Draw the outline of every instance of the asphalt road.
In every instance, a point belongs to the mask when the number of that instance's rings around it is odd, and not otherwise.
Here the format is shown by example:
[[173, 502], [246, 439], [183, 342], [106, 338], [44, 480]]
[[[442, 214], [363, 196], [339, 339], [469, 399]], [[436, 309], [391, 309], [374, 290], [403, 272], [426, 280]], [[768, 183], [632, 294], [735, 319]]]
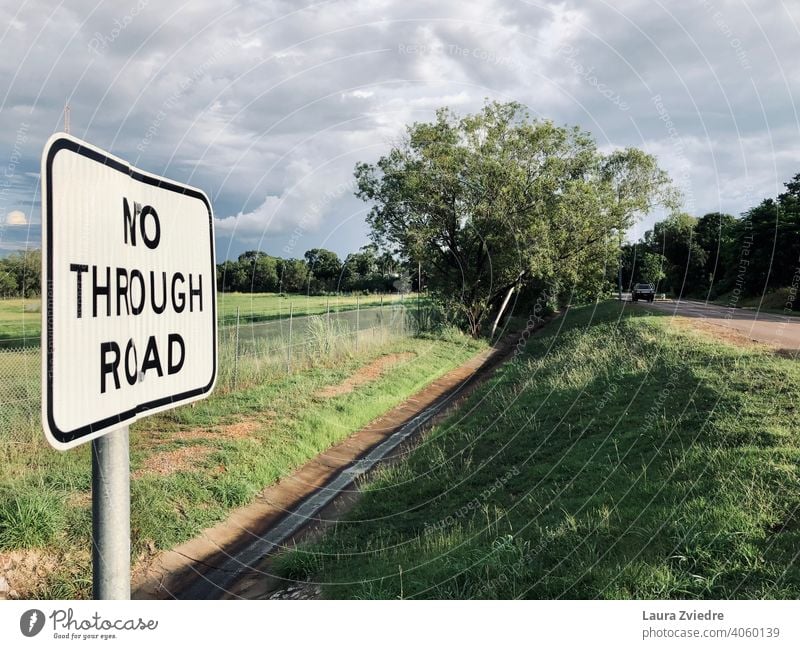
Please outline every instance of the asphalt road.
[[647, 303], [643, 302], [637, 303], [637, 307], [683, 317], [702, 319], [709, 323], [734, 330], [754, 340], [773, 345], [779, 348], [793, 351], [800, 350], [800, 316], [784, 316], [759, 312], [749, 309], [731, 308], [706, 304], [702, 302], [689, 300], [673, 301]]

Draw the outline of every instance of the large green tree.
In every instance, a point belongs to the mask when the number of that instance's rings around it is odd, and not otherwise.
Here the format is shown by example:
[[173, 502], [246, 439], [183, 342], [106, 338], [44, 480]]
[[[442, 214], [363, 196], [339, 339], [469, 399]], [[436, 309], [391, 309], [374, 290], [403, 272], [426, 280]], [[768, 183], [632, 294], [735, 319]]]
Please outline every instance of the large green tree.
[[277, 264], [277, 272], [279, 280], [279, 291], [286, 293], [299, 293], [308, 291], [308, 268], [306, 264], [303, 260], [295, 259], [278, 259]]
[[728, 275], [735, 276], [746, 294], [761, 295], [770, 289], [792, 286], [794, 274], [800, 264], [800, 173], [786, 184], [787, 191], [779, 195], [777, 200], [767, 199], [744, 214], [744, 218], [739, 221], [732, 253], [735, 263]]
[[708, 289], [706, 270], [708, 254], [698, 243], [695, 234], [698, 220], [687, 213], [677, 213], [655, 224], [653, 231], [646, 233], [645, 240], [651, 251], [656, 254], [662, 254], [666, 261], [664, 269], [664, 288], [675, 295], [698, 294]]
[[277, 270], [277, 259], [263, 252], [251, 250], [241, 254], [238, 258], [238, 264], [245, 276], [241, 286], [237, 289], [246, 292], [274, 292], [278, 290], [279, 280]]
[[601, 286], [607, 265], [616, 266], [622, 234], [641, 215], [659, 203], [674, 204], [676, 198], [667, 174], [659, 169], [654, 158], [634, 148], [603, 155], [590, 135], [577, 128], [558, 127], [551, 122], [532, 119], [519, 103], [488, 103], [480, 113], [459, 117], [446, 108], [438, 110], [434, 121], [409, 125], [405, 138], [374, 164], [359, 163], [356, 168], [357, 196], [373, 204], [367, 218], [376, 245], [397, 251], [409, 262], [422, 264], [429, 288], [459, 312], [472, 335], [479, 335], [487, 319], [496, 313], [511, 290], [544, 281], [563, 285]]
[[[3, 280], [4, 290], [15, 295], [23, 297], [35, 297], [41, 294], [41, 250], [35, 249], [34, 250], [18, 251], [13, 252], [0, 261], [0, 272], [7, 278]], [[8, 276], [13, 282], [15, 288], [12, 289]]]
[[704, 215], [698, 219], [694, 232], [694, 238], [697, 245], [705, 252], [705, 273], [704, 282], [701, 288], [705, 289], [706, 278], [712, 297], [718, 293], [722, 282], [734, 262], [732, 258], [732, 252], [736, 236], [737, 221], [735, 217], [727, 213], [712, 212]]
[[0, 298], [4, 298], [14, 296], [17, 294], [18, 289], [16, 279], [7, 271], [3, 269], [2, 265], [0, 265]]
[[322, 248], [315, 248], [305, 252], [305, 257], [309, 273], [312, 291], [317, 292], [322, 290], [327, 291], [335, 291], [340, 289], [340, 276], [342, 269], [342, 265], [338, 256], [335, 252]]

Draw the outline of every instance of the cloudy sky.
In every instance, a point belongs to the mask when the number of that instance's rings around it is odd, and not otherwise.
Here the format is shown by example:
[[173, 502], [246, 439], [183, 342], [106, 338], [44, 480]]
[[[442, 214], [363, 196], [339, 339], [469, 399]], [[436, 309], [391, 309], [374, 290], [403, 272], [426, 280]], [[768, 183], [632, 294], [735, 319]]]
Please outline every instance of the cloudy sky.
[[[365, 205], [352, 196], [352, 171], [356, 162], [377, 160], [411, 121], [431, 119], [436, 108], [446, 104], [463, 113], [478, 110], [486, 98], [524, 102], [532, 114], [591, 130], [602, 149], [633, 145], [655, 154], [684, 191], [687, 211], [697, 215], [717, 210], [738, 214], [764, 197], [779, 194], [783, 183], [800, 170], [800, 122], [795, 98], [800, 86], [800, 5], [794, 0], [688, 0], [677, 3], [642, 0], [493, 1], [335, 0], [313, 3], [261, 0], [194, 0], [183, 4], [141, 0], [46, 2], [39, 0], [0, 0], [3, 57], [0, 114], [0, 253], [40, 245], [39, 165], [43, 145], [51, 133], [62, 129], [63, 105], [71, 104], [71, 132], [144, 169], [204, 188], [214, 204], [219, 260], [255, 247], [282, 256], [301, 256], [306, 249], [323, 245], [343, 255], [366, 243]], [[635, 239], [651, 226], [656, 214], [644, 220], [628, 235]]]

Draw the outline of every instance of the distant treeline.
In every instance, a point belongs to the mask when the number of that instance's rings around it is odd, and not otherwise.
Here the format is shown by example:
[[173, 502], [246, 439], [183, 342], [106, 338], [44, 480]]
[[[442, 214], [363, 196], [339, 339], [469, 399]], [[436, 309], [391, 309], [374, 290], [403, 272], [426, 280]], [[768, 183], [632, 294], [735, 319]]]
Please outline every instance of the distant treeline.
[[401, 264], [388, 254], [379, 254], [376, 246], [370, 244], [341, 260], [335, 252], [319, 247], [306, 252], [303, 259], [286, 259], [272, 256], [260, 251], [248, 251], [240, 255], [237, 260], [229, 260], [217, 265], [217, 278], [218, 290], [224, 292], [273, 292], [317, 294], [339, 292], [404, 292], [410, 290], [411, 282], [407, 278], [408, 274]]
[[[274, 292], [319, 294], [338, 292], [407, 292], [415, 285], [409, 277], [417, 278], [389, 254], [379, 254], [375, 245], [369, 245], [341, 260], [335, 252], [320, 248], [307, 251], [302, 259], [285, 259], [257, 251], [249, 251], [239, 255], [238, 260], [229, 260], [217, 265], [218, 290], [224, 292]], [[0, 297], [38, 297], [41, 292], [41, 250], [15, 252], [0, 260]]]
[[41, 292], [41, 251], [37, 250], [21, 251], [14, 252], [4, 258], [0, 258], [0, 298], [7, 297], [38, 297]]
[[658, 223], [637, 243], [623, 246], [622, 265], [623, 289], [637, 282], [648, 282], [656, 285], [661, 292], [713, 300], [729, 294], [735, 297], [760, 296], [773, 290], [789, 288], [788, 307], [800, 311], [800, 300], [795, 299], [800, 281], [800, 173], [785, 185], [787, 190], [775, 199], [766, 199], [737, 218], [731, 215], [714, 212], [696, 218], [686, 214], [678, 214]]

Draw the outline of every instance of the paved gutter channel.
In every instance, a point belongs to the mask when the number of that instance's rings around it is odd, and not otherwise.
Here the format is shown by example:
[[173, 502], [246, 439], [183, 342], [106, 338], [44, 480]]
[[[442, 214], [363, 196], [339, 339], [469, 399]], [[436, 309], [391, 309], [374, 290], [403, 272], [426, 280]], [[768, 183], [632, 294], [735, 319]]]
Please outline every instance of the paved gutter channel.
[[[205, 532], [203, 537], [165, 553], [159, 568], [140, 579], [134, 598], [216, 599], [240, 596], [244, 582], [269, 579], [269, 575], [258, 568], [276, 551], [291, 545], [311, 529], [320, 530], [334, 523], [343, 508], [348, 509], [357, 497], [357, 482], [378, 465], [398, 459], [434, 421], [441, 418], [458, 402], [464, 399], [512, 353], [521, 333], [508, 335], [499, 343], [441, 377], [371, 424], [347, 438], [264, 492], [260, 501], [241, 509], [237, 520], [237, 511], [224, 523]], [[214, 533], [221, 526], [233, 527], [236, 532]], [[281, 489], [287, 493], [269, 493]]]

